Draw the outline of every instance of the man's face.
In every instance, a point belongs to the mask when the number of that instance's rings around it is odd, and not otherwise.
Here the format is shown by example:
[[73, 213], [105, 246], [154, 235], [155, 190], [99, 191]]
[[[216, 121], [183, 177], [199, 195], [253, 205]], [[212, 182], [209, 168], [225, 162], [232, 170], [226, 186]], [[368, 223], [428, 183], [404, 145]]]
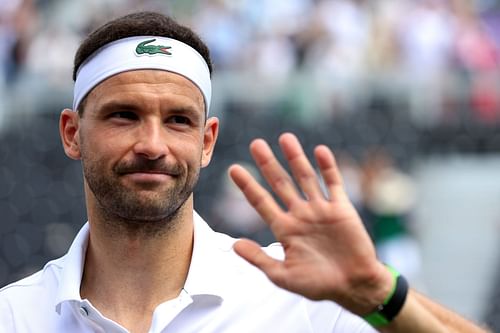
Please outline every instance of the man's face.
[[137, 222], [171, 219], [191, 195], [199, 176], [200, 168], [208, 164], [210, 159], [217, 132], [217, 122], [214, 117], [205, 122], [204, 101], [201, 92], [192, 82], [181, 76], [170, 72], [154, 70], [139, 70], [118, 74], [106, 80], [93, 89], [87, 98], [84, 113], [78, 122], [77, 139], [84, 172], [88, 200], [94, 201], [95, 206], [108, 217]]

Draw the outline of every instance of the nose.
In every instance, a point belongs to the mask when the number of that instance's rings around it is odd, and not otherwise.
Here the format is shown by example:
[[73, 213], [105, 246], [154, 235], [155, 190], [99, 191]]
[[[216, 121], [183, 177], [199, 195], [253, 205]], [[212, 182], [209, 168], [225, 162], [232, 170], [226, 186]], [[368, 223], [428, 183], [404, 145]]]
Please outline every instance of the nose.
[[135, 154], [141, 155], [143, 157], [151, 160], [155, 160], [165, 156], [168, 154], [168, 147], [167, 142], [162, 124], [152, 121], [144, 122], [137, 130], [137, 134], [136, 141], [133, 148]]

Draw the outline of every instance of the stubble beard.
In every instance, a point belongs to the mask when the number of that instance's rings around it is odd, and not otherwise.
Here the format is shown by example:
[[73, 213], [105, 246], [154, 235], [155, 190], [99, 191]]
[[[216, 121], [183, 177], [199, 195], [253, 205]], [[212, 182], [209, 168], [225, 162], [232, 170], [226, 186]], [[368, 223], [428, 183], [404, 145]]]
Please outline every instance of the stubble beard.
[[[137, 160], [132, 163], [120, 164], [110, 172], [106, 172], [106, 168], [97, 160], [82, 157], [82, 166], [85, 179], [96, 200], [100, 217], [108, 228], [117, 232], [127, 231], [136, 234], [141, 233], [148, 236], [155, 236], [163, 234], [174, 228], [180, 220], [179, 217], [181, 209], [191, 195], [198, 180], [200, 168], [192, 169], [186, 169], [179, 165], [167, 166], [156, 161]], [[172, 177], [172, 186], [165, 189], [155, 191], [148, 189], [145, 193], [141, 193], [143, 189], [135, 189], [124, 185], [121, 180], [124, 170], [129, 170], [135, 168], [149, 168], [154, 169], [161, 168], [168, 169], [176, 176]]]

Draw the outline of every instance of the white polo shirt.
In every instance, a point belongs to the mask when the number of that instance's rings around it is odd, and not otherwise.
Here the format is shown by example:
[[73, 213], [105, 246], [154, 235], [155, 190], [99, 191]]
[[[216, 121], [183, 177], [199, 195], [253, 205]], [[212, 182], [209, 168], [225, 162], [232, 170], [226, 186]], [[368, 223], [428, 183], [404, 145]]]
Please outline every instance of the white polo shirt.
[[[279, 332], [294, 333], [322, 332], [347, 333], [372, 333], [376, 331], [358, 317], [343, 309], [335, 303], [326, 301], [316, 302], [276, 287], [265, 275], [235, 254], [232, 248], [235, 239], [213, 231], [199, 215], [194, 213], [194, 244], [192, 260], [185, 286], [178, 297], [159, 305], [154, 311], [150, 333], [170, 332], [195, 333], [275, 333]], [[43, 269], [33, 275], [0, 289], [0, 333], [97, 333], [129, 332], [118, 324], [105, 317], [87, 300], [81, 298], [79, 291], [90, 228], [85, 224], [76, 237], [66, 255], [58, 259], [48, 262]], [[266, 250], [274, 256], [282, 256], [281, 245], [271, 245]]]

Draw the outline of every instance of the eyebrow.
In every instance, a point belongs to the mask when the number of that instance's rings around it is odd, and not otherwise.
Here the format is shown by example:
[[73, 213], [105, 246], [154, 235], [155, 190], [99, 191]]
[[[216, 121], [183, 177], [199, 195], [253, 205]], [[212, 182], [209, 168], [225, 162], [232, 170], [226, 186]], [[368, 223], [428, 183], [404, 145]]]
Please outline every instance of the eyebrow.
[[141, 109], [136, 105], [138, 104], [128, 102], [120, 101], [112, 100], [114, 101], [109, 101], [104, 103], [99, 107], [98, 112], [99, 113], [110, 111], [114, 110], [115, 109], [131, 111], [137, 111]]
[[[104, 113], [109, 112], [114, 110], [127, 111], [141, 112], [143, 109], [139, 103], [130, 102], [118, 100], [112, 100], [103, 103], [99, 108], [98, 113]], [[168, 114], [181, 114], [188, 115], [196, 119], [202, 118], [206, 111], [202, 110], [201, 112], [194, 107], [190, 105], [184, 105], [182, 106], [173, 106], [168, 109]]]
[[180, 106], [178, 107], [172, 107], [169, 111], [169, 113], [178, 114], [185, 114], [196, 118], [200, 117], [205, 114], [204, 110], [200, 112], [193, 107], [191, 106]]

